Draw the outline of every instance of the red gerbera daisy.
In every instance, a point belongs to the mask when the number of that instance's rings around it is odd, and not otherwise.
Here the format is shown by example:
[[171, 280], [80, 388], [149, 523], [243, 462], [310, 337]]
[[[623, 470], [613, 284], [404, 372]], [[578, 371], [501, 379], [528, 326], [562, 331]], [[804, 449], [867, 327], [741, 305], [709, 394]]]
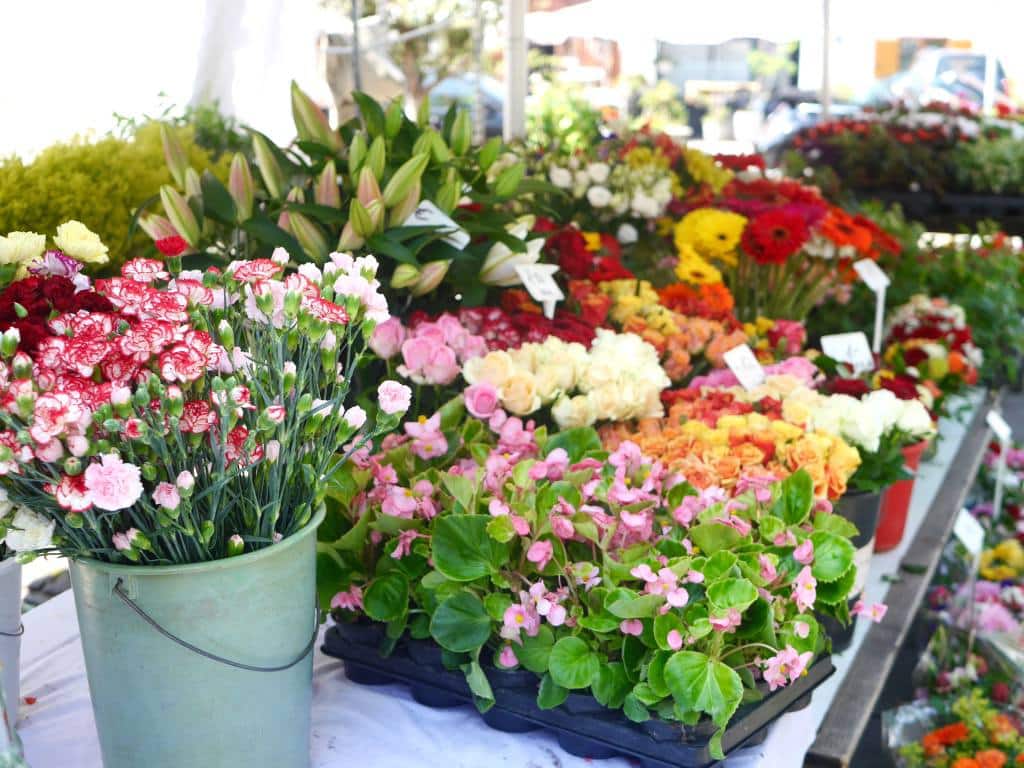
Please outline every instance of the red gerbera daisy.
[[744, 231], [742, 238], [742, 248], [760, 264], [782, 264], [802, 247], [810, 236], [804, 219], [797, 213], [782, 209], [774, 209], [758, 215], [750, 221]]

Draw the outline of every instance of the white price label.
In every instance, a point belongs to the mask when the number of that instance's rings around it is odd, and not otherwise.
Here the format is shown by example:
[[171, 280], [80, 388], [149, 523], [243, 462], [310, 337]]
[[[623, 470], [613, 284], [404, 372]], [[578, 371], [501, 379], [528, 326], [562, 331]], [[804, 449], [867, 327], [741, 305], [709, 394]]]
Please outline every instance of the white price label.
[[564, 299], [564, 294], [552, 275], [559, 270], [558, 265], [546, 264], [516, 265], [516, 270], [525, 288], [532, 298], [542, 304], [545, 316], [550, 320], [553, 316], [556, 303]]
[[1004, 444], [1010, 443], [1012, 436], [1012, 430], [999, 411], [992, 410], [987, 413], [986, 422], [999, 441]]
[[981, 525], [967, 509], [963, 508], [958, 515], [954, 527], [954, 533], [971, 555], [975, 558], [979, 557], [984, 547], [984, 530]]
[[753, 389], [765, 381], [766, 375], [764, 370], [751, 349], [747, 344], [742, 344], [726, 352], [723, 357], [728, 367], [747, 391]]
[[874, 358], [866, 334], [862, 332], [847, 333], [827, 335], [821, 337], [822, 352], [829, 357], [840, 362], [850, 365], [855, 373], [859, 373], [863, 371], [874, 370]]
[[886, 289], [890, 284], [890, 279], [886, 273], [871, 259], [861, 259], [854, 263], [853, 266], [858, 275], [871, 290], [877, 293]]
[[471, 239], [470, 235], [453, 220], [439, 209], [435, 204], [428, 200], [422, 200], [416, 210], [403, 222], [403, 226], [429, 226], [440, 227], [448, 233], [441, 240], [462, 251], [468, 245]]

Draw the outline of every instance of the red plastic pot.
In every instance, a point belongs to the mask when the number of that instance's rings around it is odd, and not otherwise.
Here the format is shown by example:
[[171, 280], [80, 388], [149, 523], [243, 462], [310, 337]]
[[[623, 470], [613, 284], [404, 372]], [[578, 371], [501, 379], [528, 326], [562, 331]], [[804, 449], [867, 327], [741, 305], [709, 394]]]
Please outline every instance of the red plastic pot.
[[[910, 478], [896, 482], [884, 491], [879, 522], [876, 534], [875, 552], [884, 552], [895, 548], [900, 542], [904, 533], [909, 506], [914, 486], [915, 478]], [[922, 456], [929, 444], [929, 441], [922, 441], [916, 444], [904, 447], [903, 452], [906, 466], [909, 471], [916, 472]]]

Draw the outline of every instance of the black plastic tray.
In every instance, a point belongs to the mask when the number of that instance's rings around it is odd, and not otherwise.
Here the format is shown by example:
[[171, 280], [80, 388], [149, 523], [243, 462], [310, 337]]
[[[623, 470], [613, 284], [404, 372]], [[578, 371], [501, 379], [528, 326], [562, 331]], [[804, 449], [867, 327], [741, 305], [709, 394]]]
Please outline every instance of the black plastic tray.
[[[653, 719], [640, 725], [630, 721], [620, 712], [603, 708], [589, 695], [570, 694], [566, 702], [553, 710], [541, 710], [536, 704], [538, 677], [526, 670], [506, 671], [484, 666], [497, 702], [481, 719], [491, 727], [504, 732], [517, 733], [546, 729], [557, 737], [560, 746], [572, 755], [592, 759], [623, 757], [634, 760], [642, 768], [709, 768], [720, 763], [710, 756], [709, 741], [715, 730], [710, 720], [688, 727]], [[345, 625], [343, 633], [337, 625], [327, 630], [322, 651], [345, 662], [345, 674], [353, 682], [366, 685], [407, 684], [414, 699], [424, 705], [443, 708], [471, 704], [473, 696], [461, 672], [447, 670], [441, 663], [440, 649], [431, 641], [401, 639], [390, 656], [381, 657], [378, 648], [382, 633], [377, 626]], [[756, 745], [765, 739], [767, 726], [787, 712], [799, 710], [810, 704], [811, 692], [835, 671], [829, 656], [816, 661], [799, 681], [766, 696], [762, 701], [741, 707], [724, 733], [722, 745], [726, 755], [739, 747]]]

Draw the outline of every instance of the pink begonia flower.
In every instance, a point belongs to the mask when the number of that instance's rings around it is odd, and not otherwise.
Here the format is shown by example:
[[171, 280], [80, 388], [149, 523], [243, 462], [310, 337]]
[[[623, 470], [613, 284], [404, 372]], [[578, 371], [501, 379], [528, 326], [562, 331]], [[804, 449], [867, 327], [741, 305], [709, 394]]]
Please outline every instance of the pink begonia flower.
[[172, 511], [177, 509], [180, 504], [180, 495], [177, 486], [168, 482], [160, 482], [154, 490], [152, 496], [155, 503], [164, 508]]
[[869, 619], [875, 623], [881, 622], [887, 612], [888, 608], [887, 604], [876, 603], [869, 605], [862, 600], [857, 600], [851, 610], [851, 614], [864, 617]]
[[742, 621], [742, 617], [737, 608], [730, 608], [728, 612], [725, 616], [710, 616], [709, 620], [712, 627], [715, 631], [724, 632], [734, 632], [736, 627], [740, 625]]
[[541, 580], [531, 586], [528, 593], [524, 598], [524, 602], [529, 599], [539, 616], [545, 617], [552, 626], [561, 626], [565, 621], [567, 613], [564, 607], [557, 602], [560, 598], [556, 594], [548, 592], [545, 584]]
[[575, 534], [575, 529], [572, 522], [566, 517], [561, 515], [553, 515], [549, 518], [553, 534], [563, 540], [568, 540], [573, 538]]
[[764, 679], [773, 691], [799, 679], [805, 670], [813, 655], [810, 651], [800, 654], [790, 645], [775, 656], [767, 660], [763, 675]]
[[519, 417], [506, 418], [498, 432], [499, 444], [498, 449], [516, 456], [529, 456], [537, 453], [532, 420], [526, 426]]
[[510, 514], [510, 508], [506, 503], [499, 499], [495, 498], [490, 501], [488, 505], [488, 511], [493, 516], [500, 516], [509, 515], [514, 529], [517, 534], [521, 536], [527, 536], [530, 532], [528, 520], [518, 515]]
[[663, 612], [667, 612], [668, 606], [681, 607], [687, 604], [689, 596], [685, 588], [678, 586], [678, 577], [670, 568], [661, 568], [658, 572], [653, 581], [646, 578], [645, 593], [665, 596], [666, 602]]
[[397, 541], [397, 545], [390, 556], [395, 559], [400, 559], [410, 554], [412, 543], [422, 535], [419, 532], [412, 529], [400, 531]]
[[795, 546], [797, 543], [795, 536], [792, 531], [786, 530], [776, 534], [773, 540], [773, 544], [778, 547], [789, 546]]
[[406, 336], [406, 331], [402, 323], [396, 318], [392, 317], [375, 327], [368, 343], [372, 351], [379, 357], [386, 360], [390, 359], [399, 353]]
[[816, 599], [816, 588], [817, 582], [813, 575], [809, 566], [804, 566], [798, 575], [794, 583], [792, 596], [800, 612], [804, 612], [812, 608]]
[[438, 412], [428, 419], [421, 415], [418, 421], [404, 423], [404, 430], [412, 439], [412, 450], [415, 455], [424, 460], [433, 459], [444, 455], [448, 449], [448, 443], [440, 427], [440, 413]]
[[510, 517], [514, 529], [519, 536], [528, 536], [530, 532], [529, 522], [524, 518], [518, 515], [511, 515]]
[[772, 491], [771, 490], [773, 484], [777, 482], [777, 478], [771, 475], [759, 476], [752, 476], [742, 475], [737, 482], [735, 489], [736, 494], [741, 494], [753, 489], [755, 499], [761, 503], [765, 503], [771, 500]]
[[619, 624], [620, 631], [624, 634], [634, 636], [640, 636], [643, 632], [643, 623], [638, 619], [632, 619], [628, 620], [624, 620]]
[[697, 518], [697, 516], [704, 508], [698, 496], [688, 496], [683, 498], [679, 505], [672, 511], [672, 515], [676, 522], [685, 527], [689, 527], [692, 522]]
[[642, 512], [633, 513], [625, 510], [621, 510], [619, 515], [626, 527], [633, 529], [639, 529], [645, 527], [650, 521], [648, 515]]
[[479, 382], [467, 387], [464, 391], [464, 399], [467, 411], [476, 418], [485, 420], [491, 418], [499, 408], [500, 400], [497, 389], [488, 382]]
[[809, 636], [810, 630], [810, 625], [806, 622], [798, 620], [794, 622], [794, 632], [800, 639], [805, 639]]
[[560, 448], [556, 448], [543, 460], [536, 462], [530, 469], [528, 474], [531, 479], [536, 480], [541, 480], [545, 479], [555, 481], [562, 479], [569, 466], [569, 460], [568, 455], [564, 449]]
[[484, 488], [492, 493], [496, 493], [500, 492], [506, 479], [510, 477], [513, 468], [508, 456], [505, 456], [497, 452], [492, 452], [486, 459], [484, 465]]
[[407, 519], [411, 519], [419, 506], [419, 502], [411, 490], [400, 486], [389, 486], [381, 508], [382, 513], [389, 516]]
[[704, 574], [702, 572], [692, 569], [686, 573], [685, 578], [687, 582], [694, 583], [703, 583], [705, 580]]
[[497, 433], [499, 432], [501, 428], [508, 419], [508, 414], [503, 410], [499, 408], [491, 416], [488, 421], [488, 425], [491, 431]]
[[403, 342], [401, 346], [403, 364], [398, 367], [399, 374], [419, 384], [438, 385], [445, 386], [452, 383], [460, 372], [458, 361], [455, 351], [444, 342], [443, 337], [439, 339], [429, 335], [418, 335]]
[[760, 569], [760, 576], [765, 582], [770, 583], [776, 579], [778, 574], [775, 566], [771, 559], [762, 553], [758, 558]]
[[601, 584], [600, 569], [592, 563], [583, 562], [573, 564], [573, 574], [575, 575], [577, 584], [584, 586], [586, 592]]
[[794, 559], [799, 563], [805, 566], [809, 565], [813, 562], [814, 556], [814, 548], [813, 543], [809, 538], [796, 547], [793, 553]]
[[726, 517], [719, 517], [714, 519], [714, 521], [730, 527], [737, 531], [743, 537], [749, 535], [752, 529], [751, 523], [744, 519], [735, 515], [730, 514]]
[[498, 661], [499, 665], [505, 668], [512, 668], [518, 665], [518, 660], [511, 645], [504, 645], [500, 653]]
[[330, 605], [332, 609], [339, 609], [349, 611], [360, 611], [363, 609], [362, 590], [360, 586], [356, 585], [352, 585], [348, 591], [341, 591], [337, 593], [332, 597]]
[[520, 631], [525, 630], [528, 636], [536, 636], [539, 630], [540, 618], [536, 612], [520, 604], [512, 604], [505, 611], [503, 617], [503, 625], [499, 635], [505, 639], [521, 642]]
[[438, 512], [438, 507], [433, 497], [436, 490], [429, 480], [421, 479], [414, 484], [412, 489], [414, 493], [418, 497], [418, 511], [423, 518], [429, 520], [436, 516]]
[[128, 508], [135, 504], [143, 493], [140, 469], [135, 465], [123, 462], [117, 454], [102, 454], [99, 463], [91, 463], [86, 469], [84, 474], [85, 486], [92, 504], [98, 508], [109, 511], [115, 511]]
[[609, 464], [627, 475], [633, 475], [643, 467], [643, 455], [640, 447], [636, 444], [627, 440], [622, 443], [607, 459]]
[[391, 415], [407, 411], [411, 402], [411, 391], [409, 387], [394, 381], [384, 381], [379, 386], [377, 391], [380, 408], [385, 414]]
[[680, 650], [683, 644], [683, 639], [678, 630], [673, 629], [669, 631], [666, 637], [666, 641], [670, 648], [674, 651]]
[[497, 498], [492, 498], [488, 505], [488, 510], [490, 515], [495, 517], [509, 515], [510, 513], [510, 508], [505, 502]]
[[833, 505], [831, 501], [827, 499], [816, 499], [812, 511], [815, 513], [819, 513], [831, 514], [833, 511]]
[[550, 541], [542, 540], [537, 540], [529, 548], [527, 552], [527, 558], [530, 562], [534, 563], [540, 572], [544, 569], [553, 557], [553, 547]]
[[646, 582], [655, 582], [658, 578], [648, 564], [641, 564], [630, 569], [630, 574], [636, 578], [641, 579]]

